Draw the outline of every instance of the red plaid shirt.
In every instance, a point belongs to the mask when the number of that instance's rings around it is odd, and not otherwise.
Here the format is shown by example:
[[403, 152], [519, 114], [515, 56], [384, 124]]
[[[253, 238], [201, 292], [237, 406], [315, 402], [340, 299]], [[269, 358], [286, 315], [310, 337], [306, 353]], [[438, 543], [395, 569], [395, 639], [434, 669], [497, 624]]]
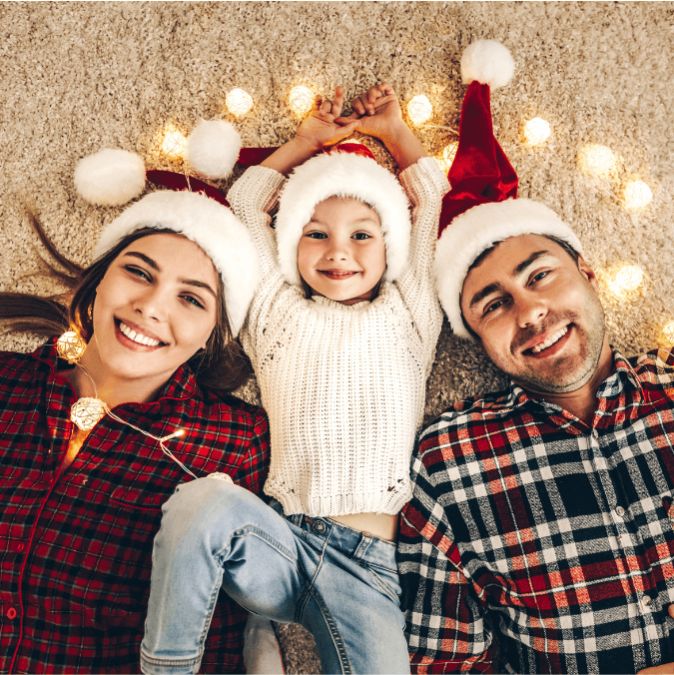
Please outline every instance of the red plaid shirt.
[[399, 561], [413, 667], [418, 672], [492, 672], [496, 669], [494, 633], [498, 633], [502, 658], [508, 671], [548, 673], [633, 673], [645, 667], [674, 661], [674, 623], [666, 611], [674, 599], [674, 351], [663, 350], [629, 361], [614, 352], [614, 372], [598, 389], [596, 410], [591, 428], [559, 407], [530, 397], [514, 384], [505, 395], [492, 395], [443, 414], [421, 434], [413, 467], [414, 496], [403, 512], [399, 540]]
[[[71, 466], [59, 474], [72, 429], [68, 411], [75, 399], [70, 385], [56, 372], [58, 362], [52, 342], [30, 354], [0, 353], [0, 672], [139, 672], [139, 651], [149, 590], [152, 543], [160, 524], [161, 506], [178, 484], [191, 478], [161, 451], [157, 443], [106, 416], [94, 427]], [[268, 459], [268, 428], [264, 412], [235, 398], [200, 389], [189, 367], [180, 367], [154, 402], [123, 404], [113, 411], [120, 417], [161, 438], [183, 427], [187, 436], [167, 441], [167, 447], [199, 477], [215, 471], [227, 471], [237, 483], [259, 494], [266, 475]], [[245, 613], [224, 595], [220, 599], [210, 631], [202, 667], [205, 672], [242, 672], [241, 650]]]

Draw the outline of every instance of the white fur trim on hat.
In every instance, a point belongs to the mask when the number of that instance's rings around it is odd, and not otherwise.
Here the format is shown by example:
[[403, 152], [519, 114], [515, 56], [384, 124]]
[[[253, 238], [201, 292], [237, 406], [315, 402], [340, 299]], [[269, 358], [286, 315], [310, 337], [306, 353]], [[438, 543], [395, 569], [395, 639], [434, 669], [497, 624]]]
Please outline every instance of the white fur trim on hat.
[[241, 139], [238, 131], [232, 124], [223, 120], [201, 120], [187, 138], [186, 158], [190, 165], [205, 178], [216, 179], [227, 178], [231, 173], [238, 158], [241, 147]]
[[499, 41], [482, 39], [471, 43], [464, 52], [461, 59], [461, 68], [462, 80], [464, 84], [469, 84], [474, 81], [489, 85], [493, 89], [505, 86], [511, 81], [514, 73], [514, 62], [510, 51]]
[[582, 254], [581, 243], [571, 228], [551, 209], [542, 203], [527, 199], [509, 199], [504, 201], [480, 204], [459, 215], [445, 228], [437, 244], [435, 264], [436, 283], [440, 300], [454, 334], [466, 338], [472, 337], [464, 325], [460, 304], [460, 299], [464, 281], [470, 267], [478, 256], [493, 245], [510, 237], [527, 234], [552, 235], [570, 244], [577, 252]]
[[162, 190], [147, 195], [127, 208], [114, 220], [104, 227], [95, 250], [95, 256], [99, 257], [112, 248], [128, 234], [145, 227], [169, 229], [183, 235], [200, 246], [211, 259], [223, 279], [226, 311], [233, 335], [237, 336], [245, 318], [258, 282], [258, 257], [248, 230], [228, 208], [212, 199], [197, 193]]
[[394, 281], [404, 269], [408, 261], [411, 225], [408, 199], [396, 177], [373, 159], [344, 152], [317, 155], [296, 168], [286, 183], [281, 195], [276, 221], [276, 235], [280, 268], [288, 283], [299, 285], [300, 279], [297, 267], [297, 249], [304, 225], [309, 223], [317, 204], [333, 196], [350, 197], [364, 201], [376, 211], [380, 219], [386, 247], [387, 267], [384, 277], [387, 281]]
[[91, 203], [105, 206], [116, 206], [125, 204], [134, 198], [140, 195], [144, 188], [146, 178], [144, 161], [138, 154], [120, 149], [103, 149], [79, 160], [75, 168], [74, 179], [77, 192], [86, 200]]

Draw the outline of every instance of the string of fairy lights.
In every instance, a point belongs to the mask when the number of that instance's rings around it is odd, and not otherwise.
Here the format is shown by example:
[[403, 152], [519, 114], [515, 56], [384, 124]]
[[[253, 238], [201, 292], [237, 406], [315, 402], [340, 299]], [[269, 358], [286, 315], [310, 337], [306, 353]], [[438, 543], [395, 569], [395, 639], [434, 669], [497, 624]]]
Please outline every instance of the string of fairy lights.
[[[619, 196], [619, 202], [626, 211], [633, 213], [646, 209], [653, 202], [653, 193], [650, 186], [638, 176], [631, 175], [626, 179], [626, 171], [615, 152], [604, 144], [587, 144], [580, 147], [577, 156], [578, 169], [587, 176], [611, 181]], [[607, 289], [618, 299], [625, 300], [637, 296], [645, 281], [645, 271], [638, 265], [626, 263], [602, 274], [602, 279]], [[523, 123], [521, 140], [528, 147], [544, 146], [550, 139], [553, 133], [550, 123], [541, 117], [534, 117]], [[161, 147], [162, 152], [170, 159], [177, 160], [185, 157], [187, 138], [173, 123], [165, 127]], [[405, 107], [409, 119], [414, 126], [423, 127], [433, 119], [433, 105], [426, 95], [418, 94], [408, 100]], [[317, 94], [305, 85], [297, 85], [290, 90], [287, 101], [290, 109], [300, 119], [313, 108]], [[228, 112], [236, 118], [241, 118], [250, 113], [254, 105], [254, 99], [246, 90], [237, 87], [232, 89], [226, 94], [225, 103]], [[456, 153], [458, 145], [457, 141], [450, 141], [436, 153], [436, 158], [444, 171], [448, 171]], [[662, 325], [660, 338], [667, 344], [674, 344], [674, 318]]]

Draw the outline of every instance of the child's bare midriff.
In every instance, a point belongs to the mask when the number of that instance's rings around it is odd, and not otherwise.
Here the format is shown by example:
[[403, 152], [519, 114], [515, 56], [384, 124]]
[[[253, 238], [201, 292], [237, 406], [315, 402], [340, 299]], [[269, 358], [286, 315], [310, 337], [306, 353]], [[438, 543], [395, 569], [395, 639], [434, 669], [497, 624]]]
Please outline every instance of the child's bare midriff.
[[378, 513], [363, 513], [359, 514], [351, 514], [329, 518], [332, 520], [338, 522], [351, 528], [374, 536], [383, 539], [391, 541], [395, 541], [397, 537], [398, 520], [398, 516], [394, 515]]

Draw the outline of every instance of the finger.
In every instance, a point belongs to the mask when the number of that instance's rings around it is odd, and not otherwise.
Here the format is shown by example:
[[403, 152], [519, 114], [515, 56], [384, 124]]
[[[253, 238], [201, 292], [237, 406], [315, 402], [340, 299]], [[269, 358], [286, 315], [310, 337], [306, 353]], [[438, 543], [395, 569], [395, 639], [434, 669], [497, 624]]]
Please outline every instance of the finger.
[[668, 613], [670, 617], [674, 619], [674, 604], [670, 604], [668, 607]]
[[352, 107], [353, 111], [357, 113], [360, 117], [366, 114], [366, 110], [364, 102], [362, 101], [362, 97], [355, 97], [352, 102]]
[[395, 96], [395, 92], [393, 88], [389, 83], [384, 82], [379, 84], [379, 88], [383, 96]]
[[332, 108], [332, 102], [328, 99], [324, 99], [320, 104], [318, 110], [321, 115], [327, 115], [331, 114]]
[[383, 95], [379, 85], [375, 85], [368, 90], [366, 95], [369, 103], [374, 104], [379, 97]]
[[362, 97], [364, 100], [365, 107], [369, 115], [374, 115], [376, 111], [375, 110], [375, 102], [379, 97], [379, 92], [376, 85], [369, 88], [365, 94]]
[[335, 118], [334, 122], [340, 126], [344, 126], [352, 123], [353, 122], [358, 122], [359, 117], [356, 113], [352, 112], [351, 115], [346, 116], [342, 116]]
[[355, 119], [346, 124], [341, 126], [340, 135], [343, 131], [343, 138], [347, 138], [350, 134], [356, 131], [360, 123], [360, 119]]
[[331, 111], [333, 115], [338, 116], [341, 114], [343, 106], [344, 100], [344, 89], [340, 86], [336, 86], [334, 97], [332, 103], [332, 109]]

